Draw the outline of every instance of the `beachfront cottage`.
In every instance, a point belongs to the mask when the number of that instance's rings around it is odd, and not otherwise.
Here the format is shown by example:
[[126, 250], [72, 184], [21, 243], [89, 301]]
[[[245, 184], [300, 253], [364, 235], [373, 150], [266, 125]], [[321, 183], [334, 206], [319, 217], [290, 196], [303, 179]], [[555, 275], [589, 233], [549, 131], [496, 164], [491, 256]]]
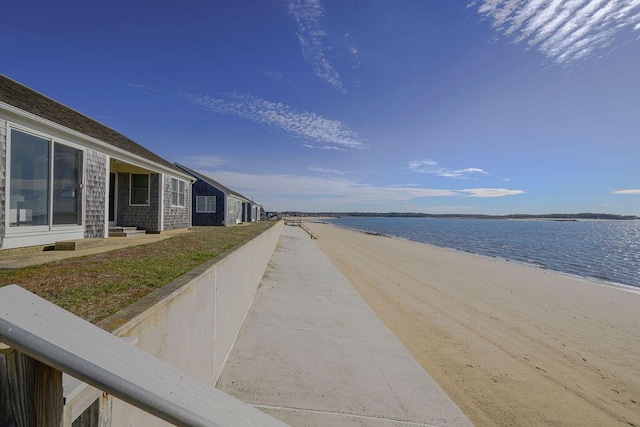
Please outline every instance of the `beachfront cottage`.
[[193, 178], [165, 160], [125, 136], [66, 106], [0, 74], [0, 249], [55, 243], [59, 241], [108, 237], [110, 226], [134, 227], [152, 233], [189, 227], [191, 219], [191, 190]]
[[211, 178], [181, 164], [175, 163], [177, 167], [189, 174], [197, 180], [193, 185], [192, 218], [193, 225], [209, 226], [214, 225], [233, 225], [241, 223], [261, 221], [262, 217], [261, 212], [264, 212], [260, 206], [242, 195], [228, 188]]

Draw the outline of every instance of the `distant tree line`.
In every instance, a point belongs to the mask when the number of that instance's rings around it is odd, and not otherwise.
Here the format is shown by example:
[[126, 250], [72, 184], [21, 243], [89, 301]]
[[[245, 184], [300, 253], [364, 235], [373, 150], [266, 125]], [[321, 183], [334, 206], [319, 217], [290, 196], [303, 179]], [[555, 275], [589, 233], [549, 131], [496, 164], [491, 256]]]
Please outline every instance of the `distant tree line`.
[[640, 217], [632, 215], [620, 215], [600, 213], [554, 214], [520, 214], [498, 215], [468, 214], [440, 214], [418, 213], [389, 212], [387, 213], [365, 212], [301, 212], [291, 211], [289, 212], [270, 213], [270, 216], [285, 217], [285, 216], [308, 217], [390, 217], [413, 218], [450, 218], [473, 219], [540, 219], [563, 220], [600, 219], [601, 220], [638, 220]]

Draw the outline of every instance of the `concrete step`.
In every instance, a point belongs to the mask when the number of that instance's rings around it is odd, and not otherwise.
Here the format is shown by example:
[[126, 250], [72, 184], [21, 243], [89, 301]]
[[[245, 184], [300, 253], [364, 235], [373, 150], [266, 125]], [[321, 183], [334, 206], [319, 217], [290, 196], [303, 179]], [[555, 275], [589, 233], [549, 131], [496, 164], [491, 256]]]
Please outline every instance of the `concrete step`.
[[109, 227], [109, 237], [127, 237], [146, 233], [146, 231], [137, 229], [137, 227], [123, 226], [125, 227]]

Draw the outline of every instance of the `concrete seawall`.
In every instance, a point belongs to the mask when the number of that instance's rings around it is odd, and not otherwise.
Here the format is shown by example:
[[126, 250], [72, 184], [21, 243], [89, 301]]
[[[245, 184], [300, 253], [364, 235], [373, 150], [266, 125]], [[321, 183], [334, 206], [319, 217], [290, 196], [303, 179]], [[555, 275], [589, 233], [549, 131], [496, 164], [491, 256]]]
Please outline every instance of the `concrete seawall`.
[[[102, 322], [98, 325], [118, 336], [138, 338], [136, 346], [212, 386], [216, 383], [246, 315], [281, 234], [284, 225], [280, 222], [249, 242], [227, 255], [211, 260], [184, 276]], [[111, 425], [169, 425], [160, 420], [115, 398], [112, 405]]]

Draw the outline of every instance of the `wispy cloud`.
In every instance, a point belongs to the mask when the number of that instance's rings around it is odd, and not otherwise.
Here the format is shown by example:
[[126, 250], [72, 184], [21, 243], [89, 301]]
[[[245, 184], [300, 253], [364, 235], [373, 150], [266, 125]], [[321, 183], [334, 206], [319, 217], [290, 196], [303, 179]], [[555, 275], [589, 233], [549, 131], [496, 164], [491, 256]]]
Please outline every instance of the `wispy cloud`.
[[226, 159], [220, 157], [208, 155], [206, 156], [191, 156], [182, 158], [182, 163], [191, 165], [196, 168], [216, 168], [230, 163], [230, 161]]
[[324, 12], [320, 0], [291, 0], [288, 4], [288, 10], [290, 15], [295, 21], [297, 25], [297, 36], [301, 44], [302, 50], [305, 60], [313, 66], [316, 75], [335, 89], [345, 92], [339, 73], [334, 69], [326, 55], [325, 51], [328, 50], [325, 46], [324, 41], [326, 34], [322, 28], [320, 21]]
[[438, 162], [430, 159], [426, 159], [422, 160], [416, 160], [408, 163], [408, 169], [413, 172], [426, 174], [430, 174], [443, 177], [463, 178], [473, 174], [481, 174], [488, 175], [488, 173], [482, 169], [473, 167], [461, 169], [452, 169], [439, 166]]
[[614, 194], [621, 195], [640, 195], [640, 189], [626, 189], [624, 190], [617, 190], [613, 192]]
[[520, 190], [512, 190], [501, 188], [476, 188], [474, 189], [468, 189], [460, 190], [461, 193], [466, 193], [469, 197], [488, 198], [492, 198], [524, 194], [524, 191]]
[[308, 167], [308, 170], [319, 173], [333, 175], [343, 175], [347, 174], [346, 172], [335, 169], [326, 168], [318, 167]]
[[162, 93], [166, 92], [166, 90], [146, 85], [135, 82], [133, 82], [125, 81], [124, 84], [132, 88], [137, 89], [142, 89], [148, 91], [160, 93]]
[[306, 141], [303, 145], [313, 148], [322, 148], [338, 150], [349, 149], [360, 149], [367, 148], [364, 140], [354, 131], [340, 121], [326, 118], [314, 113], [303, 111], [295, 111], [290, 107], [281, 103], [276, 103], [242, 94], [232, 94], [228, 99], [216, 98], [205, 95], [182, 94], [183, 99], [198, 106], [217, 113], [236, 116], [277, 129], [302, 138]]
[[347, 211], [415, 211], [425, 200], [442, 198], [463, 200], [472, 197], [499, 197], [510, 196], [525, 193], [521, 190], [496, 189], [486, 188], [456, 190], [452, 189], [436, 189], [405, 185], [389, 185], [383, 186], [364, 183], [356, 179], [349, 179], [340, 174], [319, 176], [282, 174], [252, 174], [206, 168], [200, 170], [205, 174], [244, 194], [264, 204], [267, 210]]
[[619, 32], [625, 29], [633, 31], [640, 30], [640, 0], [484, 0], [478, 9], [478, 13], [493, 20], [493, 27], [504, 36], [512, 37], [516, 43], [526, 42], [528, 46], [537, 48], [556, 63], [562, 65], [567, 65], [590, 56], [600, 49], [610, 46]]

